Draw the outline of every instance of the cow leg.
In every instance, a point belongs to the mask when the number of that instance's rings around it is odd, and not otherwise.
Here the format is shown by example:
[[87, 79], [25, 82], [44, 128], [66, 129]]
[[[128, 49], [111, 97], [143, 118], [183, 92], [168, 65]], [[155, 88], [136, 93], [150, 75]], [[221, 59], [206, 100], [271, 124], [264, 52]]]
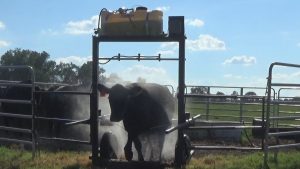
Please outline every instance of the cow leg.
[[133, 157], [132, 147], [132, 143], [133, 141], [132, 137], [128, 134], [128, 139], [126, 144], [124, 148], [125, 156], [125, 157], [127, 161], [131, 161]]
[[134, 142], [134, 144], [138, 154], [138, 160], [140, 161], [144, 161], [143, 155], [142, 152], [142, 145], [138, 137], [137, 137], [133, 140]]

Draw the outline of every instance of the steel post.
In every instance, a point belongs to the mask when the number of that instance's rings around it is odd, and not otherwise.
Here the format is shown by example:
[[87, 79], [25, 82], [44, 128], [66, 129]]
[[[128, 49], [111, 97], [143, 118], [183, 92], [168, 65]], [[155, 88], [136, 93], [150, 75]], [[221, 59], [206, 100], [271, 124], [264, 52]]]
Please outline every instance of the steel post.
[[98, 69], [99, 63], [99, 42], [96, 36], [93, 36], [92, 41], [93, 46], [92, 51], [92, 61], [93, 59], [92, 68], [92, 91], [90, 97], [90, 138], [92, 146], [92, 165], [94, 168], [97, 164], [98, 156], [98, 147], [99, 142], [98, 137], [98, 94], [97, 90], [98, 78], [98, 73], [99, 67]]

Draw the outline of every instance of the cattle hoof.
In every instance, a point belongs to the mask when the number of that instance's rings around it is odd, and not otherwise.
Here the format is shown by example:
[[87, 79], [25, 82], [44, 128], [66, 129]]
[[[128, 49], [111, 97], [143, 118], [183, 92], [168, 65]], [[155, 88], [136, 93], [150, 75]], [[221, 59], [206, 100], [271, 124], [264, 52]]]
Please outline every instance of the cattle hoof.
[[127, 161], [131, 161], [133, 157], [133, 152], [130, 150], [125, 150], [125, 157]]
[[138, 159], [140, 161], [144, 161], [144, 160], [143, 156], [139, 156]]

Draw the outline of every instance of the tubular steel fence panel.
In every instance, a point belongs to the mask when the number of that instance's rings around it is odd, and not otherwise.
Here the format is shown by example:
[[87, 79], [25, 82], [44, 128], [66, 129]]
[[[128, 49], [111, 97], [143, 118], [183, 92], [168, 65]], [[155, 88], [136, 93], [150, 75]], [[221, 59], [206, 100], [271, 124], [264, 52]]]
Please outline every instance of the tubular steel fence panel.
[[1, 80], [0, 83], [1, 86], [16, 86], [27, 87], [31, 87], [31, 99], [27, 100], [5, 99], [0, 99], [0, 102], [10, 103], [25, 104], [31, 104], [31, 115], [26, 115], [10, 113], [5, 113], [1, 112], [0, 115], [2, 117], [12, 117], [20, 119], [31, 119], [31, 129], [25, 129], [16, 127], [6, 126], [0, 126], [0, 130], [3, 130], [7, 132], [14, 132], [31, 134], [31, 141], [25, 140], [26, 139], [21, 139], [2, 137], [0, 139], [2, 141], [19, 143], [24, 144], [30, 144], [32, 147], [32, 156], [34, 159], [36, 152], [37, 141], [36, 130], [36, 122], [35, 101], [35, 96], [34, 94], [35, 90], [35, 86], [34, 82], [35, 82], [34, 70], [30, 66], [26, 66], [20, 65], [22, 66], [0, 66], [0, 71], [7, 70], [12, 70], [21, 69], [26, 70], [29, 72], [30, 76], [30, 84], [25, 84]]

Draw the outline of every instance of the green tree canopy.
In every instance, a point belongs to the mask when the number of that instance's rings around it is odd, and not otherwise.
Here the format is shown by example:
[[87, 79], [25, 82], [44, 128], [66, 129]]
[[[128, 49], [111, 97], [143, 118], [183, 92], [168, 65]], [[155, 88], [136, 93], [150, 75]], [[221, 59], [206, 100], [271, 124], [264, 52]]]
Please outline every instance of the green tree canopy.
[[[86, 85], [91, 85], [92, 67], [92, 62], [85, 62], [82, 66], [78, 66], [72, 63], [57, 63], [53, 60], [49, 60], [50, 56], [47, 52], [43, 51], [42, 53], [38, 52], [29, 50], [25, 50], [18, 48], [8, 51], [1, 56], [0, 63], [3, 66], [23, 65], [27, 65], [33, 67], [35, 74], [35, 80], [39, 82], [48, 82], [69, 83], [73, 84], [78, 83]], [[0, 69], [0, 76], [1, 80], [16, 80], [20, 81], [29, 80], [31, 76], [29, 72], [22, 69]], [[102, 75], [105, 71], [102, 67], [99, 71], [99, 79], [103, 82], [106, 78]]]

